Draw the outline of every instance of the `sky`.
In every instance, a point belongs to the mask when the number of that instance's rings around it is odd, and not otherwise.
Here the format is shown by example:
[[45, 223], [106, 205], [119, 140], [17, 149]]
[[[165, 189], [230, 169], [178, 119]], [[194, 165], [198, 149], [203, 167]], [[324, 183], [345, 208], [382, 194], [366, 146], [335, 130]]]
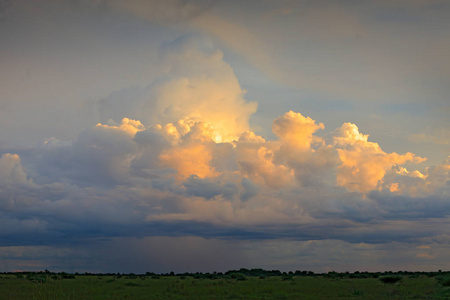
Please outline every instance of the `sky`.
[[431, 271], [450, 270], [450, 2], [443, 0], [235, 1], [215, 0], [0, 0], [0, 272], [43, 270], [74, 272], [209, 272], [243, 268], [315, 271]]

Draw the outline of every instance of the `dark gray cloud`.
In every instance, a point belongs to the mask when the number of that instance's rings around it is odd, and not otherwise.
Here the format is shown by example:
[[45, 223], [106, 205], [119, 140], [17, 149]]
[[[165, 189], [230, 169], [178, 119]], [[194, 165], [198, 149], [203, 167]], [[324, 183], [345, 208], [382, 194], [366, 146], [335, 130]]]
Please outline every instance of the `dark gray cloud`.
[[370, 193], [369, 198], [375, 200], [381, 212], [384, 219], [394, 219], [413, 220], [423, 218], [447, 218], [450, 214], [450, 203], [449, 198], [445, 196], [435, 195], [424, 197], [412, 197], [397, 195], [393, 195], [386, 193], [374, 191]]

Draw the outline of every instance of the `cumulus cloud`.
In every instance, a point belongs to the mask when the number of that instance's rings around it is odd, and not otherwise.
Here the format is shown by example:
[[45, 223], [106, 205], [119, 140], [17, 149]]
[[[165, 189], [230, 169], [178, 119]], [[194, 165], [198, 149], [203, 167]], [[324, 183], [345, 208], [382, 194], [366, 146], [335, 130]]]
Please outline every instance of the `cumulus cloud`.
[[[402, 163], [419, 163], [425, 160], [412, 154], [385, 153], [377, 143], [369, 141], [367, 135], [361, 133], [355, 124], [347, 123], [321, 138], [316, 134], [326, 126], [310, 117], [291, 111], [275, 119], [272, 128], [276, 138], [271, 141], [251, 130], [249, 119], [257, 105], [246, 100], [231, 67], [224, 61], [221, 52], [199, 37], [184, 37], [166, 45], [161, 57], [166, 75], [138, 92], [138, 109], [129, 108], [130, 117], [102, 122], [80, 133], [75, 141], [65, 142], [52, 138], [46, 140], [36, 148], [20, 154], [4, 154], [1, 160], [0, 184], [10, 187], [12, 182], [29, 183], [27, 189], [15, 194], [18, 200], [7, 206], [26, 213], [20, 220], [9, 214], [4, 222], [28, 228], [24, 221], [37, 222], [41, 238], [49, 238], [49, 231], [59, 226], [61, 232], [89, 233], [95, 236], [134, 236], [136, 231], [144, 235], [170, 234], [170, 223], [186, 222], [177, 233], [203, 236], [236, 235], [241, 237], [268, 235], [274, 237], [290, 235], [301, 227], [308, 232], [301, 238], [328, 238], [332, 234], [346, 240], [352, 240], [351, 229], [355, 223], [369, 222], [400, 211], [379, 200], [382, 193], [406, 197], [447, 195], [448, 163], [427, 169], [425, 173], [406, 170]], [[113, 117], [117, 100], [103, 99], [104, 113]], [[84, 227], [75, 230], [60, 217], [67, 214], [71, 223], [83, 222]], [[320, 230], [331, 224], [341, 229], [325, 234]], [[402, 206], [403, 202], [394, 197], [384, 197]], [[215, 225], [206, 231], [199, 224]], [[116, 230], [104, 232], [100, 224]], [[439, 201], [432, 202], [442, 208], [448, 207]], [[415, 198], [419, 208], [424, 199]], [[12, 190], [2, 189], [3, 194], [8, 195]], [[142, 121], [132, 116], [144, 116]]]
[[21, 164], [20, 157], [16, 154], [6, 153], [1, 156], [0, 161], [0, 185], [4, 185], [18, 183], [28, 183], [27, 176]]
[[162, 165], [176, 169], [179, 175], [184, 176], [195, 175], [202, 178], [207, 177], [214, 177], [218, 175], [211, 163], [213, 156], [213, 150], [215, 139], [220, 139], [220, 136], [214, 128], [210, 124], [203, 122], [196, 123], [192, 122], [189, 124], [182, 121], [177, 124], [178, 128], [170, 123], [162, 127], [156, 126], [166, 138], [170, 140], [173, 146], [163, 151], [160, 156], [160, 160]]
[[[421, 172], [408, 170], [400, 164], [407, 162], [419, 162], [423, 159], [410, 154], [385, 153], [378, 144], [368, 141], [368, 135], [361, 134], [355, 124], [346, 123], [323, 138], [314, 134], [325, 126], [311, 118], [291, 111], [274, 120], [273, 129], [278, 138], [274, 140], [267, 140], [251, 131], [243, 131], [238, 139], [229, 142], [218, 139], [215, 127], [208, 122], [181, 119], [174, 123], [143, 125], [141, 121], [125, 118], [117, 123], [112, 121], [94, 126], [81, 133], [74, 142], [65, 142], [49, 139], [33, 150], [20, 154], [4, 154], [0, 160], [0, 190], [3, 200], [0, 210], [3, 245], [50, 245], [56, 242], [62, 246], [79, 242], [87, 237], [116, 239], [155, 236], [196, 236], [204, 238], [231, 238], [239, 240], [293, 238], [301, 241], [337, 239], [346, 244], [367, 243], [371, 245], [395, 241], [423, 243], [423, 239], [448, 233], [445, 226], [421, 227], [421, 220], [433, 219], [437, 223], [444, 225], [450, 212], [448, 201], [450, 176], [449, 161]], [[424, 259], [425, 250], [421, 249], [413, 253], [419, 259]], [[80, 241], [73, 240], [70, 236], [78, 236]], [[21, 184], [21, 188], [15, 188], [13, 184]], [[18, 242], [18, 238], [28, 243]]]
[[264, 138], [258, 136], [252, 132], [244, 132], [241, 136], [237, 144], [236, 149], [237, 162], [243, 175], [247, 176], [254, 181], [264, 186], [276, 188], [292, 184], [294, 179], [292, 170], [283, 165], [274, 163], [275, 151], [280, 146], [275, 143], [266, 142]]
[[299, 184], [303, 186], [315, 186], [325, 184], [333, 184], [334, 182], [332, 178], [334, 174], [333, 168], [337, 162], [337, 158], [335, 152], [330, 146], [325, 144], [323, 139], [315, 135], [315, 132], [325, 128], [323, 123], [316, 124], [315, 120], [309, 117], [305, 117], [299, 113], [290, 111], [273, 121], [273, 131], [279, 138], [280, 147], [276, 154], [276, 161], [285, 165], [292, 169]]
[[[1, 105], [3, 130], [0, 146], [0, 255], [5, 271], [31, 269], [73, 271], [145, 272], [150, 271], [216, 271], [242, 267], [293, 268], [329, 271], [330, 265], [344, 271], [366, 267], [370, 270], [407, 269], [412, 265], [435, 270], [447, 266], [450, 241], [450, 159], [438, 164], [419, 165], [426, 159], [409, 152], [406, 140], [397, 154], [372, 138], [378, 131], [400, 137], [398, 123], [416, 113], [434, 119], [427, 127], [415, 122], [408, 132], [418, 154], [431, 143], [440, 156], [450, 141], [445, 106], [410, 105], [411, 101], [441, 102], [448, 99], [445, 59], [448, 46], [443, 42], [448, 22], [443, 1], [371, 1], [361, 5], [346, 4], [338, 7], [331, 0], [312, 5], [308, 2], [244, 3], [248, 9], [225, 2], [194, 0], [143, 1], [91, 0], [0, 1], [0, 22], [5, 22], [2, 79], [6, 83]], [[325, 129], [339, 119], [340, 125], [351, 102], [375, 100], [372, 112], [363, 112], [366, 106], [352, 106], [352, 123]], [[387, 112], [376, 131], [360, 132], [360, 128], [370, 128], [370, 118], [364, 117], [381, 110]], [[302, 89], [294, 92], [274, 85], [265, 76]], [[270, 128], [270, 115], [273, 134], [254, 129], [250, 120], [257, 120], [262, 128]], [[400, 105], [378, 106], [379, 101], [406, 101]], [[262, 104], [262, 113], [251, 118], [257, 108], [256, 99]], [[406, 25], [414, 35], [404, 39]], [[244, 87], [261, 86], [247, 94]], [[34, 147], [36, 139], [50, 136]], [[426, 33], [437, 32], [431, 40]], [[422, 56], [430, 50], [437, 55]], [[340, 111], [330, 119], [330, 111]]]
[[161, 69], [160, 77], [143, 89], [127, 89], [113, 93], [110, 97], [103, 99], [99, 102], [99, 110], [101, 115], [110, 117], [121, 118], [127, 117], [137, 119], [147, 125], [175, 123], [181, 120], [188, 122], [205, 122], [215, 129], [215, 138], [224, 141], [231, 141], [238, 138], [242, 132], [249, 129], [248, 119], [256, 110], [257, 102], [249, 102], [244, 98], [245, 92], [240, 86], [231, 66], [223, 60], [223, 53], [212, 44], [211, 40], [201, 36], [187, 35], [165, 44], [160, 49], [160, 63], [157, 67]]
[[311, 149], [311, 145], [313, 141], [314, 136], [313, 134], [319, 129], [324, 129], [324, 125], [322, 123], [316, 124], [314, 120], [309, 117], [305, 117], [299, 113], [290, 111], [274, 120], [273, 125], [273, 132], [281, 138], [282, 147], [287, 156], [297, 156], [304, 151], [307, 151]]
[[404, 167], [398, 167], [393, 169], [386, 175], [383, 183], [380, 188], [385, 191], [388, 191], [395, 195], [405, 195], [413, 197], [425, 197], [433, 195], [443, 197], [448, 197], [450, 194], [450, 158], [447, 158], [442, 164], [435, 166], [427, 167], [423, 173], [417, 170], [409, 171]]
[[383, 178], [386, 172], [396, 165], [400, 165], [406, 162], [420, 163], [427, 159], [419, 157], [409, 152], [402, 155], [395, 153], [385, 153], [376, 142], [368, 142], [368, 135], [361, 134], [355, 124], [350, 123], [346, 123], [332, 133], [333, 139], [332, 143], [337, 150], [340, 159], [343, 163], [338, 167], [337, 180], [338, 184], [354, 191], [367, 192], [374, 189]]
[[[90, 238], [129, 239], [153, 236], [196, 236], [193, 240], [204, 241], [200, 238], [232, 238], [237, 240], [290, 238], [303, 241], [336, 239], [350, 243], [388, 243], [394, 240], [408, 242], [449, 234], [446, 226], [420, 228], [421, 220], [435, 218], [434, 222], [445, 225], [450, 214], [448, 201], [450, 176], [450, 160], [421, 171], [405, 169], [426, 160], [410, 152], [403, 154], [384, 152], [378, 143], [369, 141], [369, 135], [361, 133], [355, 124], [347, 123], [323, 136], [317, 135], [326, 125], [298, 112], [288, 111], [272, 122], [273, 140], [252, 132], [249, 120], [257, 105], [247, 101], [232, 68], [223, 59], [223, 54], [206, 40], [196, 37], [183, 37], [165, 45], [161, 54], [164, 75], [147, 86], [130, 94], [128, 90], [100, 101], [99, 107], [106, 119], [82, 132], [72, 141], [62, 141], [55, 138], [46, 139], [35, 148], [3, 154], [0, 161], [0, 229], [3, 245], [41, 245], [81, 243]], [[427, 252], [421, 250], [417, 253], [422, 259]], [[126, 113], [130, 116], [117, 117]]]
[[[39, 183], [34, 189], [34, 193], [42, 193], [41, 185], [55, 184], [53, 198], [58, 201], [48, 204], [50, 210], [59, 211], [62, 204], [83, 211], [89, 201], [94, 201], [89, 205], [98, 209], [90, 212], [95, 215], [106, 202], [113, 201], [114, 205], [110, 207], [110, 216], [115, 216], [125, 203], [121, 201], [122, 196], [131, 206], [121, 216], [127, 218], [135, 215], [139, 208], [140, 220], [155, 221], [182, 220], [209, 222], [219, 225], [234, 223], [245, 224], [304, 223], [325, 215], [360, 220], [350, 215], [366, 216], [367, 221], [382, 211], [372, 207], [372, 216], [362, 213], [374, 204], [359, 204], [366, 198], [358, 193], [367, 194], [372, 191], [386, 191], [394, 195], [400, 193], [415, 197], [417, 193], [407, 192], [407, 183], [427, 195], [445, 195], [448, 191], [446, 181], [449, 176], [448, 165], [428, 168], [426, 175], [414, 170], [410, 175], [400, 164], [408, 161], [419, 162], [424, 160], [411, 154], [384, 153], [376, 142], [368, 142], [368, 135], [360, 134], [356, 125], [347, 123], [324, 138], [315, 135], [316, 130], [325, 128], [323, 124], [315, 122], [312, 118], [291, 111], [274, 120], [273, 128], [279, 139], [269, 141], [251, 131], [244, 131], [238, 140], [227, 142], [219, 139], [216, 129], [208, 122], [182, 119], [174, 123], [145, 126], [139, 121], [125, 118], [119, 123], [98, 124], [84, 132], [73, 143], [64, 143], [53, 139], [46, 142], [26, 159], [31, 170], [29, 177], [22, 168], [18, 155], [7, 154], [2, 157], [4, 181], [33, 181]], [[63, 184], [65, 193], [57, 193], [58, 184]], [[86, 195], [86, 200], [80, 201], [78, 195]]]

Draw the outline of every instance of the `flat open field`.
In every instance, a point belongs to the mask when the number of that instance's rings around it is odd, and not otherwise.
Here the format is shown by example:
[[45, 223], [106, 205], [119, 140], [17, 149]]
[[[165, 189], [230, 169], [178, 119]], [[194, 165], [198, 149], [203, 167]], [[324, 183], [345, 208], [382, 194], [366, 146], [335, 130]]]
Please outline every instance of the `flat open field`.
[[21, 299], [144, 299], [450, 299], [450, 287], [442, 285], [435, 277], [421, 276], [403, 276], [399, 282], [393, 283], [384, 283], [376, 278], [330, 278], [322, 276], [296, 276], [289, 278], [278, 276], [262, 278], [257, 277], [205, 279], [196, 279], [190, 276], [116, 276], [78, 275], [71, 279], [55, 275], [49, 275], [44, 273], [34, 277], [9, 274], [0, 276], [0, 299], [16, 300]]

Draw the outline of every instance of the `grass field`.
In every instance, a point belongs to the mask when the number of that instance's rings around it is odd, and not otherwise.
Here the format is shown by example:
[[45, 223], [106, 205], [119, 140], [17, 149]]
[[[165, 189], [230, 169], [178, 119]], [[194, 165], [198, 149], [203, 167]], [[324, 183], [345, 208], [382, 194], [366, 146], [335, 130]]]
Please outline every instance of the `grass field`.
[[436, 277], [422, 276], [402, 276], [400, 281], [393, 283], [384, 283], [378, 278], [332, 278], [325, 276], [297, 276], [289, 277], [275, 276], [263, 278], [257, 277], [249, 277], [209, 279], [205, 278], [197, 279], [191, 276], [132, 276], [78, 275], [71, 279], [52, 274], [42, 273], [33, 277], [15, 274], [0, 275], [0, 299], [10, 300], [27, 299], [151, 299], [450, 299], [450, 287], [443, 285]]

